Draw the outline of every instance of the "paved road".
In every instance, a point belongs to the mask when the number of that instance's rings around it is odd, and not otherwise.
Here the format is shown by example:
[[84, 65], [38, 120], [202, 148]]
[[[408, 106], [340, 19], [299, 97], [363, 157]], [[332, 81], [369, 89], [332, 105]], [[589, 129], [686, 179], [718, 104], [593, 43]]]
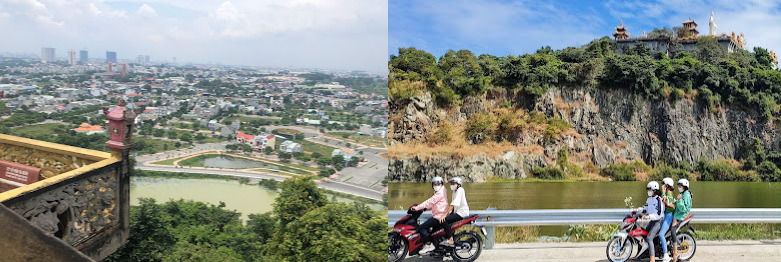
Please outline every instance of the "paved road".
[[[359, 157], [363, 157], [369, 162], [359, 167], [346, 168], [341, 171], [338, 180], [343, 182], [371, 188], [377, 190], [381, 190], [385, 187], [380, 182], [387, 176], [387, 172], [389, 161], [379, 156], [379, 154], [388, 152], [388, 149], [381, 149], [361, 147], [355, 149], [357, 153], [362, 152], [364, 154], [358, 154]], [[318, 136], [306, 138], [307, 140], [320, 143], [325, 143], [332, 146], [344, 149], [345, 143], [334, 139]]]
[[[494, 249], [484, 251], [477, 261], [501, 261], [562, 262], [568, 261], [607, 262], [605, 251], [606, 242], [591, 242], [587, 243], [529, 243], [497, 244]], [[691, 261], [723, 261], [764, 262], [781, 261], [781, 239], [777, 240], [763, 241], [746, 240], [740, 241], [697, 241], [697, 249]], [[420, 258], [415, 256], [404, 261], [443, 261], [433, 258]], [[648, 258], [641, 260], [629, 260], [647, 262]]]
[[[352, 147], [358, 152], [363, 151], [363, 154], [358, 154], [359, 157], [364, 157], [369, 163], [356, 168], [346, 168], [339, 172], [341, 174], [337, 180], [344, 183], [351, 184], [376, 190], [383, 190], [384, 188], [380, 182], [387, 176], [388, 160], [379, 156], [379, 154], [388, 152], [388, 149], [381, 149], [361, 147], [356, 148]], [[318, 143], [323, 143], [338, 148], [345, 148], [346, 143], [332, 138], [326, 138], [316, 128], [301, 126], [267, 126], [266, 130], [272, 130], [280, 128], [285, 128], [299, 130], [304, 134], [306, 140]], [[347, 132], [355, 132], [353, 131], [344, 131]]]

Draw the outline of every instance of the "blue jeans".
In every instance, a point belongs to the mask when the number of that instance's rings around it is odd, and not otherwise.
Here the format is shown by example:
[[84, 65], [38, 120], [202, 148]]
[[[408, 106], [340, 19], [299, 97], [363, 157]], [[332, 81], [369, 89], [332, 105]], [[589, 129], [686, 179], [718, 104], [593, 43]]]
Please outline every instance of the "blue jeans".
[[659, 234], [661, 244], [663, 248], [663, 252], [666, 253], [668, 252], [667, 244], [664, 236], [667, 231], [670, 227], [673, 219], [673, 214], [671, 213], [665, 213], [664, 221], [663, 221]]

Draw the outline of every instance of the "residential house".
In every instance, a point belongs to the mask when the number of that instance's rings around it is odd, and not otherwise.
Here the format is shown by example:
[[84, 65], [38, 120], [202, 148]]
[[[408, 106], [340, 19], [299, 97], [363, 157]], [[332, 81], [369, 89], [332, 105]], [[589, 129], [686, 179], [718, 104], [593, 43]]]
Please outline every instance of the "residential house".
[[255, 136], [254, 140], [255, 142], [255, 146], [260, 149], [264, 149], [264, 148], [269, 146], [273, 148], [275, 145], [275, 136], [272, 134], [264, 133], [259, 134], [261, 135]]
[[236, 136], [236, 142], [246, 144], [252, 146], [254, 146], [255, 142], [255, 136], [243, 133], [244, 132], [238, 132], [238, 134]]
[[282, 142], [280, 146], [280, 152], [292, 153], [297, 152], [303, 152], [303, 150], [302, 145], [289, 140]]
[[337, 155], [341, 155], [344, 157], [345, 161], [349, 161], [350, 159], [356, 155], [355, 152], [355, 150], [349, 149], [334, 149], [332, 152], [332, 157]]

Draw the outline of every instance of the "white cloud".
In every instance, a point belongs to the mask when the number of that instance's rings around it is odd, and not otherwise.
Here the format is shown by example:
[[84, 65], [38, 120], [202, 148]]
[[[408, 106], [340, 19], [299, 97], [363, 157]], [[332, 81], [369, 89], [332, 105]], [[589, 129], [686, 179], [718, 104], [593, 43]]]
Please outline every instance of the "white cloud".
[[144, 4], [138, 9], [137, 13], [140, 17], [148, 19], [151, 18], [156, 18], [157, 16], [157, 14], [155, 10], [150, 6], [146, 4]]

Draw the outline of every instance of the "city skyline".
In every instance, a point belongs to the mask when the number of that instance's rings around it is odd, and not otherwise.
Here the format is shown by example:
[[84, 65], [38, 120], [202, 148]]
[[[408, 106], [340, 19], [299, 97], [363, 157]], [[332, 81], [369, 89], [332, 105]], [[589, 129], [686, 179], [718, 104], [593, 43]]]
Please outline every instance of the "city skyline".
[[0, 44], [0, 52], [41, 54], [41, 47], [53, 47], [60, 50], [60, 57], [68, 50], [88, 50], [94, 54], [117, 50], [119, 60], [133, 60], [139, 55], [148, 55], [161, 61], [177, 59], [181, 63], [202, 63], [297, 68], [317, 68], [367, 71], [377, 73], [388, 72], [384, 52], [387, 48], [387, 1], [368, 1], [344, 0], [331, 2], [303, 1], [276, 3], [260, 3], [244, 0], [217, 2], [195, 1], [163, 1], [159, 0], [141, 1], [105, 1], [91, 0], [71, 2], [25, 0], [12, 2], [0, 2], [0, 27], [7, 28], [7, 34], [15, 36], [14, 40]]

